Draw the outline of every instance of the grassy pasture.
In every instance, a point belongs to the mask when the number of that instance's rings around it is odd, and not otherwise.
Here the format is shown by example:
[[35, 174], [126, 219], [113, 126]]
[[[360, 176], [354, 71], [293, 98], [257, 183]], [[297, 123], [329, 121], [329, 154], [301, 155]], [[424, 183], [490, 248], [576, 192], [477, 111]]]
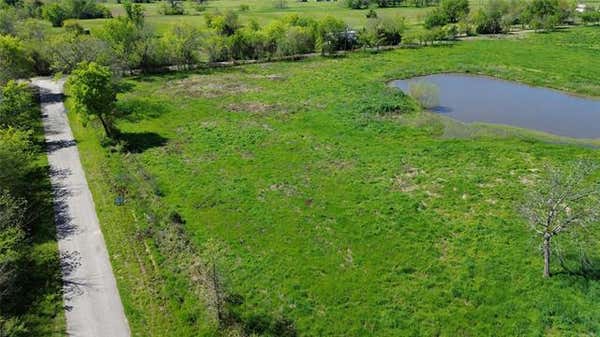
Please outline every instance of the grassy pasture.
[[[185, 233], [199, 250], [209, 241], [222, 246], [222, 268], [230, 292], [240, 299], [234, 309], [248, 333], [274, 337], [274, 321], [290, 321], [298, 336], [590, 336], [600, 335], [600, 282], [593, 278], [560, 273], [547, 280], [542, 279], [542, 262], [537, 243], [516, 211], [525, 189], [533, 183], [546, 163], [560, 164], [583, 156], [600, 159], [597, 150], [561, 139], [508, 128], [452, 123], [418, 110], [411, 100], [385, 86], [392, 79], [449, 71], [479, 73], [596, 97], [600, 96], [599, 29], [578, 28], [550, 34], [535, 34], [519, 39], [470, 41], [448, 46], [398, 50], [377, 54], [356, 53], [343, 58], [322, 58], [129, 79], [132, 89], [120, 97], [120, 109], [133, 113], [118, 125], [135, 146], [131, 155], [114, 154], [99, 146], [100, 130], [82, 126], [75, 115], [70, 116], [130, 323], [135, 336], [175, 336], [210, 335], [213, 331], [201, 299], [190, 292], [189, 282], [153, 244], [148, 223], [155, 206], [177, 211], [185, 220]], [[127, 204], [119, 207], [114, 205], [115, 185], [127, 187]], [[153, 184], [150, 192], [134, 179], [122, 179], [129, 175]], [[405, 113], [377, 113], [392, 107]]]
[[[368, 10], [352, 10], [343, 6], [341, 2], [318, 2], [312, 1], [306, 2], [286, 1], [287, 8], [275, 8], [275, 1], [265, 0], [252, 0], [248, 1], [236, 0], [216, 0], [207, 2], [206, 11], [224, 10], [231, 9], [239, 12], [242, 23], [246, 23], [252, 19], [263, 25], [283, 16], [293, 14], [309, 16], [318, 19], [330, 15], [342, 19], [351, 26], [358, 28], [364, 26]], [[165, 32], [171, 26], [178, 23], [185, 23], [205, 29], [204, 12], [199, 12], [194, 9], [193, 2], [184, 2], [187, 12], [184, 16], [166, 16], [159, 13], [161, 2], [147, 4], [143, 4], [147, 17], [147, 22], [155, 27], [158, 32]], [[405, 16], [409, 24], [417, 24], [429, 9], [425, 8], [402, 7], [400, 8], [387, 8], [377, 9], [378, 15], [384, 17]], [[93, 30], [98, 29], [106, 19], [96, 19], [92, 20], [80, 20], [82, 25]], [[109, 3], [106, 5], [111, 9], [114, 16], [123, 15], [124, 11], [121, 4]], [[241, 4], [250, 6], [248, 11], [239, 11]]]
[[[281, 2], [277, 0], [208, 0], [205, 11], [225, 10], [229, 9], [237, 11], [243, 24], [253, 19], [263, 26], [269, 22], [286, 15], [295, 14], [308, 16], [318, 19], [329, 15], [342, 19], [352, 27], [357, 29], [363, 27], [367, 22], [366, 14], [368, 10], [355, 10], [345, 7], [342, 1], [324, 1], [318, 2], [313, 0], [306, 2], [301, 2], [289, 0], [285, 1], [286, 7], [282, 9], [275, 6]], [[185, 1], [184, 5], [186, 9], [186, 15], [180, 16], [166, 16], [159, 13], [162, 2], [156, 2], [142, 5], [146, 11], [147, 22], [151, 25], [160, 33], [167, 31], [171, 26], [180, 23], [184, 23], [205, 29], [204, 12], [198, 12], [191, 1]], [[397, 8], [376, 8], [379, 17], [393, 17], [400, 16], [405, 17], [410, 27], [414, 27], [422, 23], [423, 18], [431, 8], [399, 7]], [[83, 26], [93, 31], [100, 28], [106, 19], [94, 19], [90, 20], [79, 20]], [[110, 1], [107, 5], [115, 16], [125, 15], [122, 5]], [[471, 0], [471, 8], [477, 8], [488, 0]], [[582, 1], [596, 6], [600, 5], [600, 1], [596, 0]], [[249, 11], [240, 11], [240, 5], [249, 5]]]

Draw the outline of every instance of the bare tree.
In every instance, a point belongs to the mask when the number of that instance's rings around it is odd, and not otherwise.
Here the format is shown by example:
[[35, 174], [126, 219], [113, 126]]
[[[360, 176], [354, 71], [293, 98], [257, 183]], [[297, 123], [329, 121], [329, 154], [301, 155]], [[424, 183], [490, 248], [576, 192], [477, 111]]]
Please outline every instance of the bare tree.
[[566, 169], [561, 169], [554, 167], [547, 167], [546, 174], [528, 194], [526, 200], [521, 209], [522, 213], [528, 220], [531, 228], [541, 237], [544, 260], [544, 277], [550, 277], [551, 242], [553, 238], [562, 233], [572, 231], [583, 230], [600, 221], [600, 180], [594, 179], [593, 175], [598, 169], [598, 165], [588, 161], [577, 161]]

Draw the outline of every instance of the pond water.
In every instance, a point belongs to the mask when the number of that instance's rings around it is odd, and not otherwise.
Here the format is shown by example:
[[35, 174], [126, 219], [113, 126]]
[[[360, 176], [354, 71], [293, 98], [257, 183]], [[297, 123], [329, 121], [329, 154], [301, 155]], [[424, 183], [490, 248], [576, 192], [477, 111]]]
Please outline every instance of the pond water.
[[600, 100], [574, 96], [551, 89], [534, 87], [488, 77], [459, 74], [436, 74], [391, 82], [393, 85], [408, 93], [410, 83], [422, 81], [436, 85], [439, 90], [439, 105], [431, 110], [464, 122], [482, 122], [508, 125], [537, 130], [557, 135], [578, 138], [600, 138]]

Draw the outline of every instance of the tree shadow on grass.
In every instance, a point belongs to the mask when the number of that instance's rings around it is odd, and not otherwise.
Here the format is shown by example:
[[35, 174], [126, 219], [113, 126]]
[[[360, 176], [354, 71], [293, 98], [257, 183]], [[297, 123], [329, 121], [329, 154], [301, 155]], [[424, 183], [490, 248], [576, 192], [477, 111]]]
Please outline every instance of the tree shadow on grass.
[[296, 337], [298, 334], [293, 321], [283, 316], [275, 317], [266, 313], [243, 313], [239, 310], [244, 301], [243, 296], [236, 294], [232, 294], [226, 297], [226, 305], [228, 309], [223, 322], [227, 326], [235, 326], [240, 327], [244, 334], [248, 336], [266, 336], [289, 337]]
[[581, 269], [577, 270], [567, 270], [559, 271], [552, 274], [555, 275], [563, 275], [567, 276], [583, 278], [583, 279], [595, 281], [600, 281], [600, 269]]
[[131, 122], [137, 122], [146, 119], [158, 118], [167, 111], [166, 106], [158, 101], [148, 98], [129, 98], [118, 103], [118, 114], [121, 119]]
[[584, 259], [580, 259], [575, 261], [566, 259], [564, 258], [560, 259], [560, 264], [563, 270], [552, 273], [554, 275], [562, 275], [582, 278], [587, 280], [600, 281], [600, 259], [587, 257]]
[[119, 137], [124, 143], [124, 150], [133, 153], [141, 153], [149, 149], [163, 146], [167, 143], [168, 139], [158, 134], [153, 132], [149, 132], [129, 133], [125, 132], [120, 134]]
[[57, 236], [54, 211], [65, 206], [54, 202], [54, 195], [50, 183], [49, 175], [62, 174], [66, 173], [50, 172], [49, 166], [40, 166], [33, 171], [27, 180], [29, 188], [27, 192], [28, 200], [28, 223], [27, 228], [30, 246], [28, 253], [23, 258], [19, 278], [20, 290], [14, 297], [16, 305], [10, 313], [23, 317], [28, 331], [28, 336], [44, 336], [64, 333], [59, 322], [58, 326], [56, 317], [63, 310], [61, 266], [56, 244]]

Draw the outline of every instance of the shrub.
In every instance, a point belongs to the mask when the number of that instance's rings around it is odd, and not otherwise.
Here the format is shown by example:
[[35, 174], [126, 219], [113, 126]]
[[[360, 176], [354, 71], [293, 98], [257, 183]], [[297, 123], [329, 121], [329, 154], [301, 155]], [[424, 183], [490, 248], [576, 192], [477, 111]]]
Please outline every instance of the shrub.
[[219, 62], [231, 60], [230, 45], [228, 38], [224, 36], [215, 34], [209, 37], [206, 41], [205, 47], [210, 62]]
[[258, 59], [263, 58], [266, 54], [266, 45], [267, 45], [265, 36], [260, 32], [245, 28], [236, 30], [235, 34], [229, 37], [230, 43], [230, 54], [233, 59], [247, 60], [248, 59]]
[[27, 85], [23, 83], [20, 84], [14, 81], [9, 81], [4, 87], [0, 88], [0, 127], [3, 128], [12, 127], [22, 129], [27, 129], [32, 128], [33, 122], [37, 116], [37, 112], [35, 108], [35, 103], [33, 95]]
[[442, 26], [446, 24], [450, 21], [447, 15], [441, 9], [437, 8], [425, 15], [424, 24], [425, 28], [429, 29], [435, 27]]
[[16, 32], [16, 30], [18, 19], [17, 11], [13, 8], [0, 8], [0, 35], [14, 35]]
[[181, 15], [185, 14], [185, 10], [182, 2], [174, 0], [170, 0], [162, 3], [161, 8], [160, 6], [159, 12], [164, 15]]
[[371, 19], [376, 18], [378, 17], [377, 13], [374, 9], [370, 9], [368, 13], [367, 11], [366, 18], [367, 18]]
[[443, 13], [447, 16], [449, 23], [456, 23], [467, 16], [470, 10], [469, 7], [469, 0], [442, 0], [440, 3], [440, 8]]
[[159, 62], [157, 58], [156, 45], [157, 40], [154, 36], [154, 32], [148, 26], [138, 26], [133, 22], [125, 18], [119, 18], [106, 21], [104, 25], [97, 35], [110, 47], [114, 61], [114, 66], [121, 69], [126, 70], [138, 68], [147, 68]]
[[62, 4], [68, 14], [69, 14], [69, 18], [86, 19], [102, 18], [106, 18], [111, 17], [110, 11], [104, 6], [100, 4], [93, 0], [65, 0]]
[[48, 56], [49, 67], [56, 72], [69, 73], [81, 62], [94, 62], [105, 65], [109, 65], [113, 62], [114, 54], [110, 49], [106, 42], [94, 36], [83, 34], [72, 35], [66, 34], [60, 34], [62, 35], [52, 36], [46, 44], [46, 53]]
[[3, 83], [11, 79], [22, 78], [28, 76], [31, 72], [33, 65], [29, 54], [22, 41], [18, 38], [6, 35], [0, 35], [0, 83]]
[[468, 15], [469, 11], [469, 5], [468, 0], [442, 0], [439, 7], [430, 12], [425, 18], [424, 24], [426, 28], [430, 28], [443, 26], [449, 23], [457, 23], [463, 19]]
[[354, 48], [358, 42], [358, 36], [354, 32], [350, 31], [344, 22], [328, 15], [319, 23], [318, 30], [319, 37], [318, 42], [320, 49], [323, 54], [330, 54], [339, 50], [349, 50]]
[[34, 156], [32, 151], [33, 145], [30, 140], [32, 132], [19, 130], [12, 128], [6, 129], [0, 129], [0, 185], [3, 190], [7, 190], [14, 196], [24, 196], [29, 186], [29, 181], [25, 178], [31, 173], [33, 160]]
[[369, 0], [346, 0], [346, 5], [348, 8], [355, 9], [363, 9], [368, 8], [369, 4]]
[[66, 19], [69, 18], [69, 14], [65, 8], [61, 4], [57, 3], [51, 3], [44, 6], [42, 12], [43, 18], [51, 22], [52, 26], [57, 27], [61, 27]]
[[378, 32], [378, 36], [380, 36], [384, 44], [389, 45], [398, 45], [401, 41], [403, 32], [406, 30], [405, 17], [396, 17], [394, 18], [385, 18], [380, 21], [377, 27]]
[[440, 40], [455, 40], [459, 33], [459, 28], [457, 24], [448, 24], [442, 28], [443, 36], [440, 37]]
[[503, 0], [490, 0], [484, 7], [479, 9], [472, 15], [471, 20], [477, 33], [482, 34], [496, 34], [509, 32], [512, 20], [507, 17], [509, 13], [509, 4]]
[[250, 9], [249, 5], [245, 4], [241, 4], [239, 7], [240, 12], [246, 12], [250, 10]]
[[44, 2], [40, 0], [24, 0], [22, 5], [26, 16], [30, 18], [41, 18], [42, 16], [42, 7], [43, 9]]
[[132, 22], [137, 26], [141, 26], [144, 25], [144, 20], [145, 16], [144, 11], [142, 7], [139, 3], [133, 3], [129, 1], [127, 1], [123, 3], [123, 4], [126, 14], [128, 20]]
[[77, 21], [73, 20], [67, 20], [63, 22], [63, 27], [66, 33], [76, 35], [80, 35], [85, 33], [84, 29]]
[[423, 81], [418, 81], [416, 82], [411, 82], [409, 85], [409, 95], [419, 102], [421, 106], [428, 109], [436, 107], [439, 105], [439, 88], [434, 84], [429, 82]]
[[303, 54], [313, 52], [315, 49], [316, 42], [314, 34], [308, 27], [291, 26], [286, 32], [278, 41], [277, 46], [277, 54], [284, 56]]
[[201, 36], [199, 30], [191, 25], [174, 25], [169, 32], [162, 37], [163, 45], [170, 54], [170, 63], [180, 66], [188, 66], [196, 63], [200, 60]]
[[241, 28], [241, 24], [239, 23], [239, 19], [238, 14], [228, 9], [224, 14], [218, 13], [209, 13], [205, 14], [205, 20], [208, 28], [212, 29], [216, 32], [221, 35], [230, 36], [234, 34], [237, 29]]
[[589, 8], [584, 11], [584, 12], [580, 13], [580, 17], [583, 23], [588, 24], [600, 24], [600, 9]]
[[106, 18], [111, 17], [111, 13], [106, 7], [91, 0], [64, 0], [66, 1], [50, 3], [42, 7], [42, 17], [50, 22], [54, 27], [58, 27], [62, 26], [64, 21], [71, 18], [80, 19]]
[[522, 16], [523, 22], [528, 24], [532, 28], [538, 30], [553, 30], [557, 26], [563, 23], [570, 21], [574, 12], [574, 4], [569, 2], [566, 0], [533, 0], [527, 4]]

